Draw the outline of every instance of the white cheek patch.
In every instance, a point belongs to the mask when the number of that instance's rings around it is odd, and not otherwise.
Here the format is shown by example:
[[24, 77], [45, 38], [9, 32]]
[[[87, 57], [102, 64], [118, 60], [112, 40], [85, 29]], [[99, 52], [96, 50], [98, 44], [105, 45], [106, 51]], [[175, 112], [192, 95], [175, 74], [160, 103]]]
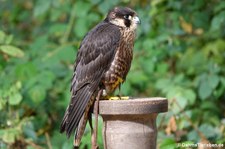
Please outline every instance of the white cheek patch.
[[137, 24], [133, 22], [132, 22], [130, 26], [130, 30], [135, 30], [137, 28]]
[[[113, 24], [118, 26], [127, 28], [125, 24], [123, 19], [117, 18], [110, 21], [112, 24]], [[135, 30], [137, 27], [137, 25], [133, 19], [135, 19], [131, 16], [129, 16], [129, 18], [131, 21], [131, 25], [129, 26], [129, 30]]]
[[[138, 25], [137, 22], [137, 18], [136, 17], [132, 17], [131, 21], [130, 30], [135, 30], [136, 29]], [[138, 20], [139, 22], [139, 17]]]
[[121, 27], [126, 27], [124, 23], [124, 20], [122, 19], [117, 18], [115, 19], [114, 19], [110, 21], [111, 23]]

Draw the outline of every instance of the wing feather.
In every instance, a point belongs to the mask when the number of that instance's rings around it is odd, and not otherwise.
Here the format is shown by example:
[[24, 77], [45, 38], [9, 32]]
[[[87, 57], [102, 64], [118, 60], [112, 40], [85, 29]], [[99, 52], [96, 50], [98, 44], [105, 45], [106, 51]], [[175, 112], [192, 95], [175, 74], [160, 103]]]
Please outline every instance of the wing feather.
[[65, 113], [63, 120], [61, 124], [61, 132], [67, 131], [65, 132], [69, 138], [74, 129], [76, 129], [88, 103], [91, 98], [97, 90], [101, 82], [101, 80], [104, 74], [108, 69], [115, 55], [116, 50], [119, 44], [120, 37], [120, 33], [119, 28], [112, 24], [105, 22], [99, 24], [86, 35], [82, 42], [78, 52], [77, 59], [75, 65], [74, 70], [71, 87], [71, 91], [72, 95], [70, 103]]

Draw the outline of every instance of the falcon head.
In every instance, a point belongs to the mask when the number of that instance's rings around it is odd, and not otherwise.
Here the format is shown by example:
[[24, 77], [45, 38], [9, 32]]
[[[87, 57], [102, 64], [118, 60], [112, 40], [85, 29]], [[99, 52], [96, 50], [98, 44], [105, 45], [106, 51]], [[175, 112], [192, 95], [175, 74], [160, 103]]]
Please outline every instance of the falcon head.
[[135, 30], [136, 29], [138, 24], [140, 24], [140, 20], [137, 15], [137, 13], [133, 10], [127, 7], [124, 8], [120, 7], [116, 7], [110, 11], [109, 12], [105, 20], [106, 21], [110, 22], [111, 23], [120, 27], [123, 27], [128, 28], [132, 30]]

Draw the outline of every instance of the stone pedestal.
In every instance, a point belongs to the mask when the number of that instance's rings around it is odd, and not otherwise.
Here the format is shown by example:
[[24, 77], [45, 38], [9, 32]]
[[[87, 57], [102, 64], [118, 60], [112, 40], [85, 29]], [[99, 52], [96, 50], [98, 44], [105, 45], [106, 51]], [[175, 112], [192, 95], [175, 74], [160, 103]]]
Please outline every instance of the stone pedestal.
[[156, 149], [157, 130], [156, 123], [156, 118], [159, 113], [168, 111], [168, 102], [165, 98], [157, 97], [152, 98], [134, 98], [127, 100], [103, 100], [99, 102], [99, 113], [103, 119], [103, 129], [104, 149]]

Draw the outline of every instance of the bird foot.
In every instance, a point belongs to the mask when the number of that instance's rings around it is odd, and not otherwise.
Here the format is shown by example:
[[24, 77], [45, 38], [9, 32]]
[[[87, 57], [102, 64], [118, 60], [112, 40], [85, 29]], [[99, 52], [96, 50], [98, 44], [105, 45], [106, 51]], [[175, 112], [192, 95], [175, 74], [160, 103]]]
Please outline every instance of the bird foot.
[[107, 98], [109, 99], [107, 100], [128, 100], [129, 98], [129, 96], [112, 96]]

